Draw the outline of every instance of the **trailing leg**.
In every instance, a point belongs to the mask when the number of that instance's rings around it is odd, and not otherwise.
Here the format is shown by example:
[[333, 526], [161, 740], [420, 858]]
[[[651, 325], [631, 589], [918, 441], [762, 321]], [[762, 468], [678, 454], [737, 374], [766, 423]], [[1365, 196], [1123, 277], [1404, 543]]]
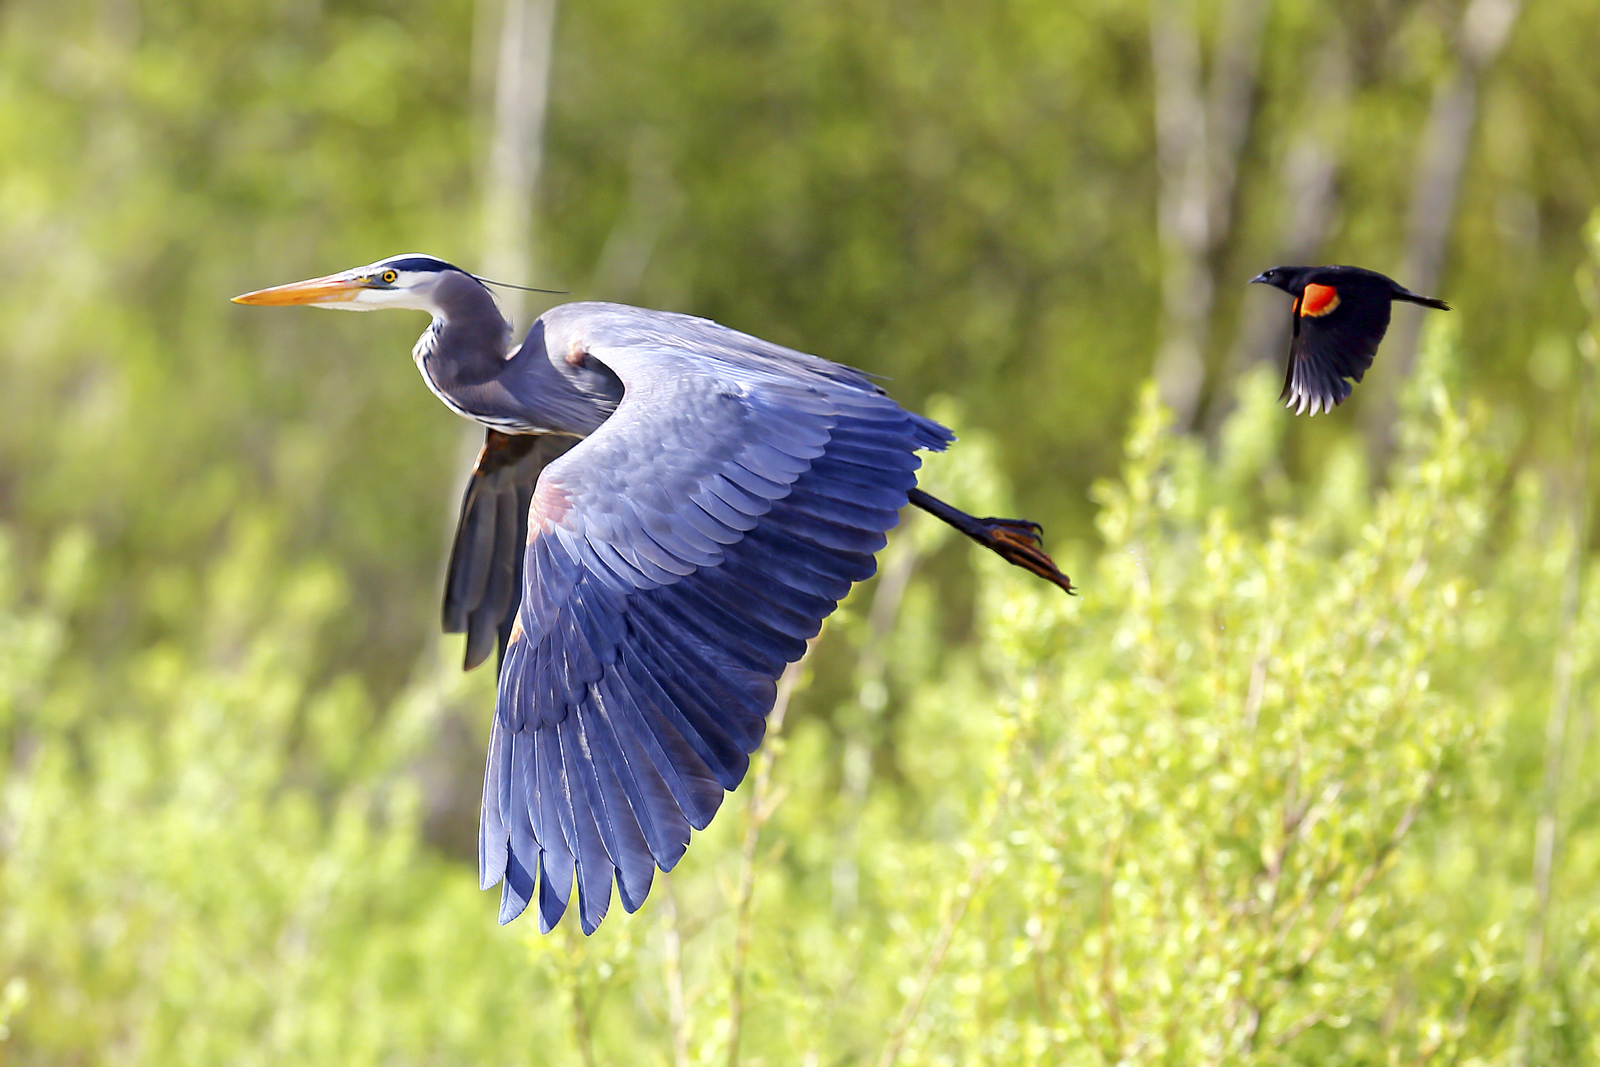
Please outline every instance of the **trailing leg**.
[[1042, 528], [1036, 523], [1024, 520], [999, 518], [976, 518], [914, 487], [909, 494], [909, 502], [952, 526], [981, 545], [1000, 555], [1005, 560], [1055, 584], [1071, 595], [1074, 591], [1069, 578], [1063, 574], [1042, 547]]

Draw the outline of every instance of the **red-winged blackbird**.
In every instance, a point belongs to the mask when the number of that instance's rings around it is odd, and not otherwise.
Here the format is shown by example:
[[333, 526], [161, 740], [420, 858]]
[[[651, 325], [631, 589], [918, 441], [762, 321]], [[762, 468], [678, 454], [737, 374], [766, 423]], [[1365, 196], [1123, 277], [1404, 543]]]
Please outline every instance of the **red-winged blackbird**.
[[1441, 310], [1451, 310], [1445, 301], [1413, 293], [1386, 276], [1370, 270], [1348, 266], [1295, 267], [1282, 265], [1259, 274], [1251, 282], [1272, 285], [1294, 296], [1292, 315], [1293, 332], [1284, 387], [1280, 397], [1298, 413], [1330, 411], [1352, 393], [1351, 379], [1360, 383], [1389, 325], [1392, 300], [1402, 300]]

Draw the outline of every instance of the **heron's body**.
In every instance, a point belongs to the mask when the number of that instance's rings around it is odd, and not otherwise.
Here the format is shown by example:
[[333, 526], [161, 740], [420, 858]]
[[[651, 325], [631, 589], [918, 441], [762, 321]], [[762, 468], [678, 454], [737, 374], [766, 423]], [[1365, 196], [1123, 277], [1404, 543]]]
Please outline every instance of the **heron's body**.
[[916, 490], [917, 450], [944, 448], [953, 438], [942, 426], [901, 408], [858, 371], [693, 317], [603, 303], [571, 303], [544, 313], [517, 347], [491, 295], [476, 278], [429, 257], [412, 256], [240, 298], [243, 302], [414, 307], [434, 316], [413, 354], [430, 388], [453, 410], [488, 427], [486, 444], [465, 494], [445, 595], [445, 629], [466, 632], [469, 668], [500, 642], [502, 663], [486, 775], [480, 838], [481, 884], [502, 884], [501, 922], [517, 917], [537, 895], [542, 929], [562, 916], [576, 880], [583, 928], [591, 932], [607, 912], [613, 880], [629, 911], [643, 903], [656, 868], [670, 869], [744, 774], [763, 733], [780, 673], [796, 660], [853, 583], [868, 577], [902, 506], [912, 499], [1017, 563], [1071, 589], [1038, 546], [1031, 523], [972, 519]]
[[489, 290], [471, 276], [453, 270], [441, 278], [434, 292], [433, 320], [413, 348], [413, 358], [430, 389], [454, 412], [494, 429], [513, 434], [552, 433], [582, 437], [594, 432], [621, 400], [621, 383], [602, 366], [574, 364], [560, 358], [552, 360], [542, 342], [542, 319], [523, 344], [513, 347], [511, 326], [500, 313]]

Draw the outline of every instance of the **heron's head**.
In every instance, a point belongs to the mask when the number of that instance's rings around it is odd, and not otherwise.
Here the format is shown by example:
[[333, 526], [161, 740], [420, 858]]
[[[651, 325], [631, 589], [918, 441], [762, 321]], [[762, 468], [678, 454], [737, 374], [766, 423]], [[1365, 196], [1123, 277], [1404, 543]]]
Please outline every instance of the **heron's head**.
[[357, 311], [393, 308], [421, 310], [436, 314], [440, 311], [434, 292], [444, 279], [452, 275], [473, 276], [446, 262], [431, 256], [411, 253], [388, 257], [372, 264], [323, 277], [268, 288], [234, 297], [233, 302], [252, 305], [303, 305]]
[[1267, 284], [1298, 296], [1304, 290], [1304, 277], [1312, 268], [1289, 266], [1280, 266], [1265, 271], [1251, 279], [1251, 283]]

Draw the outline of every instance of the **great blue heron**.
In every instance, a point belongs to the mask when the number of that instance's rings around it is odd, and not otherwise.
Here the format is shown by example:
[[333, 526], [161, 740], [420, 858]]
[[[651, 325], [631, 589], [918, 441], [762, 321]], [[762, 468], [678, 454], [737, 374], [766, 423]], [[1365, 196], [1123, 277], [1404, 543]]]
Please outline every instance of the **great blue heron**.
[[1293, 295], [1291, 348], [1281, 398], [1299, 414], [1329, 412], [1349, 396], [1353, 387], [1347, 378], [1359, 383], [1371, 364], [1390, 321], [1392, 301], [1402, 300], [1441, 310], [1451, 310], [1446, 302], [1411, 292], [1387, 276], [1363, 268], [1337, 265], [1316, 267], [1283, 266], [1270, 269], [1251, 279], [1251, 283], [1269, 284]]
[[541, 930], [549, 931], [565, 912], [576, 874], [584, 933], [595, 930], [609, 907], [613, 877], [628, 912], [642, 905], [657, 867], [669, 871], [745, 773], [775, 699], [776, 681], [854, 583], [867, 578], [902, 505], [915, 503], [1006, 558], [1072, 592], [1070, 583], [1043, 551], [1035, 523], [969, 516], [916, 489], [917, 449], [942, 450], [954, 439], [945, 427], [901, 408], [861, 372], [690, 316], [604, 303], [568, 303], [543, 313], [520, 345], [482, 280], [434, 257], [409, 253], [329, 276], [239, 295], [239, 304], [426, 310], [433, 318], [412, 352], [426, 383], [450, 409], [487, 427], [487, 437], [465, 492], [447, 576], [443, 628], [466, 633], [466, 668], [481, 662], [498, 642], [502, 658], [479, 827], [481, 887], [503, 884], [499, 921], [510, 922], [538, 895]]

